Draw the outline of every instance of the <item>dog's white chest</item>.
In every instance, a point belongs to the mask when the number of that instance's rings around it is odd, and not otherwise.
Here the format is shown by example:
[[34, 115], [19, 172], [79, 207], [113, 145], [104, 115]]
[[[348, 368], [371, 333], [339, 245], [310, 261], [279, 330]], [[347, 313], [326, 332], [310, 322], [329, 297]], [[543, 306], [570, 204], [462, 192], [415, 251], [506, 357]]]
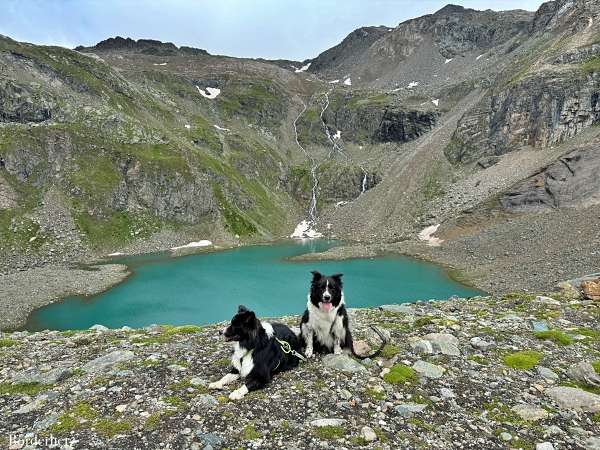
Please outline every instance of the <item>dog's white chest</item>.
[[234, 352], [231, 360], [232, 366], [239, 371], [241, 377], [244, 378], [251, 372], [254, 366], [252, 355], [253, 350], [248, 350], [242, 347], [236, 341], [234, 348]]
[[336, 339], [339, 341], [344, 341], [346, 332], [343, 326], [343, 318], [337, 314], [337, 309], [327, 312], [322, 311], [312, 305], [308, 307], [312, 307], [309, 316], [308, 325], [312, 330], [318, 342], [327, 347], [333, 349]]

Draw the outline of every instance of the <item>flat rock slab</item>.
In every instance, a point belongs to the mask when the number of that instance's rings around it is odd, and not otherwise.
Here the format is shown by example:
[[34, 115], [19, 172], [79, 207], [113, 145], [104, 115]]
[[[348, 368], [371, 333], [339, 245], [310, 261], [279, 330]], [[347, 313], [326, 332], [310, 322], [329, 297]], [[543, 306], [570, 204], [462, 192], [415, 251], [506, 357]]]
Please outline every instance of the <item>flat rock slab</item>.
[[559, 375], [550, 369], [542, 366], [538, 366], [536, 369], [538, 374], [547, 380], [551, 380], [554, 381], [559, 379]]
[[431, 342], [423, 339], [415, 338], [411, 338], [409, 342], [411, 349], [414, 353], [421, 354], [428, 354], [432, 355], [435, 353], [432, 346]]
[[433, 351], [437, 353], [441, 353], [445, 355], [454, 356], [460, 356], [459, 344], [459, 340], [454, 336], [448, 333], [431, 333], [424, 336], [423, 335], [423, 339], [430, 342], [433, 348]]
[[583, 445], [586, 450], [600, 450], [600, 436], [596, 436], [588, 438]]
[[557, 300], [547, 296], [538, 296], [535, 298], [535, 302], [549, 306], [561, 306], [561, 302]]
[[25, 384], [37, 383], [47, 385], [53, 385], [68, 378], [72, 375], [72, 371], [70, 369], [62, 368], [57, 368], [44, 372], [34, 368], [20, 372], [13, 377], [13, 381], [16, 383], [27, 383]]
[[397, 414], [402, 417], [407, 418], [412, 417], [416, 413], [423, 411], [427, 406], [426, 404], [412, 403], [405, 403], [399, 405], [394, 408]]
[[425, 361], [419, 360], [414, 363], [412, 367], [417, 372], [424, 377], [434, 379], [441, 378], [446, 370], [445, 368], [434, 364], [429, 363]]
[[128, 361], [134, 358], [135, 354], [131, 351], [122, 351], [118, 350], [92, 360], [85, 364], [82, 368], [85, 372], [91, 373], [95, 373], [104, 371], [110, 369], [115, 365], [119, 363]]
[[378, 308], [384, 311], [395, 313], [406, 314], [411, 314], [415, 311], [414, 310], [411, 306], [407, 305], [399, 304], [393, 304], [389, 305], [382, 305]]
[[535, 406], [523, 404], [512, 406], [511, 410], [524, 420], [532, 422], [548, 418], [549, 414], [545, 409]]
[[569, 368], [568, 373], [569, 377], [574, 380], [578, 382], [583, 383], [589, 386], [600, 386], [600, 376], [596, 372], [593, 366], [588, 362], [581, 362], [576, 365]]
[[314, 427], [323, 427], [336, 426], [340, 426], [346, 423], [346, 419], [332, 418], [323, 418], [321, 419], [317, 419], [310, 422], [310, 425]]
[[326, 367], [345, 372], [350, 373], [362, 372], [366, 372], [367, 370], [364, 366], [357, 361], [350, 357], [344, 354], [339, 355], [330, 354], [323, 356], [322, 361], [323, 365]]
[[589, 412], [593, 413], [600, 412], [600, 395], [593, 394], [577, 388], [562, 386], [546, 389], [546, 394], [556, 402], [561, 408], [566, 409], [580, 410], [585, 412]]

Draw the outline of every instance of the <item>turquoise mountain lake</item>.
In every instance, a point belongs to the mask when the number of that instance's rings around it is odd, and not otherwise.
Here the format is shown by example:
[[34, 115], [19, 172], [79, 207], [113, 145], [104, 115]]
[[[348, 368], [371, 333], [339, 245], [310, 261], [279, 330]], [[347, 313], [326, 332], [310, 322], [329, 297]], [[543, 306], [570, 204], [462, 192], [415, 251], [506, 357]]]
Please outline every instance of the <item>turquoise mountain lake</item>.
[[139, 327], [155, 324], [207, 324], [231, 319], [239, 304], [243, 304], [263, 317], [303, 313], [306, 303], [311, 270], [318, 270], [325, 274], [343, 273], [346, 303], [350, 307], [364, 307], [431, 299], [445, 299], [452, 295], [473, 296], [482, 293], [451, 280], [441, 267], [405, 257], [390, 257], [337, 261], [289, 262], [286, 258], [311, 252], [318, 252], [339, 245], [339, 241], [317, 240], [242, 247], [230, 250], [176, 258], [163, 254], [145, 255], [114, 260], [127, 264], [134, 273], [126, 281], [103, 293], [90, 298], [72, 297], [37, 310], [32, 314], [26, 327], [30, 330], [51, 329], [85, 329], [95, 324], [101, 324], [111, 328], [124, 326]]

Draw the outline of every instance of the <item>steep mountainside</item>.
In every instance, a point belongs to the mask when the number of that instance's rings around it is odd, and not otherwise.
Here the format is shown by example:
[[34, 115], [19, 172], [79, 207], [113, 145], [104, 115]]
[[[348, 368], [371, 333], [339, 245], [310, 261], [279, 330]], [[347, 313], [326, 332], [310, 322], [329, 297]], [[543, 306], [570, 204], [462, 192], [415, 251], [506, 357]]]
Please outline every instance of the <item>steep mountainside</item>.
[[90, 47], [73, 50], [20, 43], [0, 37], [0, 245], [2, 270], [67, 261], [118, 250], [133, 251], [162, 248], [204, 238], [220, 242], [267, 240], [289, 235], [300, 220], [309, 219], [322, 234], [371, 242], [413, 240], [424, 226], [441, 224], [446, 237], [466, 232], [453, 230], [463, 216], [473, 214], [481, 221], [468, 229], [474, 234], [486, 226], [487, 211], [501, 211], [494, 220], [510, 215], [598, 205], [598, 123], [600, 116], [600, 0], [557, 0], [542, 5], [538, 11], [477, 11], [450, 5], [433, 14], [404, 22], [395, 27], [361, 27], [335, 47], [306, 62], [251, 60], [209, 55], [206, 51], [157, 41], [113, 37]]

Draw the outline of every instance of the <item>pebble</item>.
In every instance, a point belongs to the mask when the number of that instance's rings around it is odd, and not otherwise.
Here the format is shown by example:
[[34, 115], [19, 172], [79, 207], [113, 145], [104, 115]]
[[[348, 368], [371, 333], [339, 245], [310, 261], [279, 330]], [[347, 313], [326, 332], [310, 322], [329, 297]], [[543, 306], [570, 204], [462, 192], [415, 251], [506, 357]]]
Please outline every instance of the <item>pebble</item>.
[[367, 426], [363, 426], [360, 434], [363, 439], [367, 442], [372, 442], [378, 440], [377, 436], [375, 432], [371, 427]]
[[500, 437], [503, 441], [507, 442], [512, 440], [512, 435], [506, 432], [502, 432], [501, 434], [500, 432]]
[[554, 450], [554, 447], [552, 443], [548, 442], [545, 442], [541, 443], [537, 443], [536, 446], [536, 450]]

